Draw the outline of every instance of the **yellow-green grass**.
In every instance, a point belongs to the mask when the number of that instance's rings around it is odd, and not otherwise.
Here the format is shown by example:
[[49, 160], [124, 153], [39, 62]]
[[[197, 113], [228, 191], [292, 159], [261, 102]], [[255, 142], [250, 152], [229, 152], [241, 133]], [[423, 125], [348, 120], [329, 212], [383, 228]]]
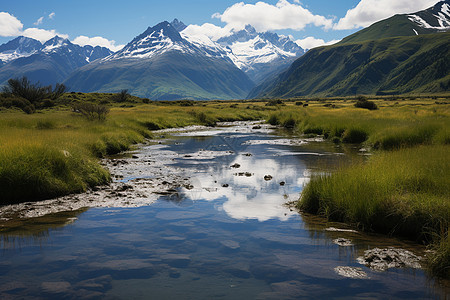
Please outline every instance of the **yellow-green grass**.
[[332, 220], [353, 223], [365, 230], [402, 236], [437, 245], [438, 254], [431, 257], [434, 273], [449, 276], [450, 266], [449, 254], [450, 246], [448, 235], [450, 220], [450, 145], [426, 145], [392, 151], [379, 152], [374, 155], [365, 163], [360, 162], [328, 174], [314, 175], [303, 191], [298, 207], [302, 210], [312, 213], [324, 215]]
[[207, 106], [199, 105], [188, 107], [173, 105], [142, 104], [134, 107], [123, 108], [117, 107], [111, 109], [106, 121], [90, 121], [62, 106], [31, 115], [27, 115], [22, 112], [12, 110], [0, 112], [0, 204], [40, 200], [67, 194], [84, 191], [90, 187], [107, 183], [110, 179], [109, 173], [100, 166], [98, 158], [127, 150], [132, 144], [139, 143], [152, 136], [153, 129], [185, 126], [195, 124], [212, 124], [217, 121], [259, 119], [264, 118], [260, 111], [242, 108], [242, 103], [232, 108], [212, 103]]
[[269, 123], [293, 128], [298, 132], [306, 134], [319, 134], [338, 142], [357, 143], [365, 142], [369, 145], [379, 149], [388, 150], [423, 144], [450, 144], [450, 104], [437, 104], [435, 99], [418, 99], [398, 102], [383, 100], [374, 100], [380, 109], [371, 111], [354, 107], [355, 100], [343, 100], [310, 101], [308, 107], [297, 106], [293, 103], [280, 107], [271, 113], [268, 119]]

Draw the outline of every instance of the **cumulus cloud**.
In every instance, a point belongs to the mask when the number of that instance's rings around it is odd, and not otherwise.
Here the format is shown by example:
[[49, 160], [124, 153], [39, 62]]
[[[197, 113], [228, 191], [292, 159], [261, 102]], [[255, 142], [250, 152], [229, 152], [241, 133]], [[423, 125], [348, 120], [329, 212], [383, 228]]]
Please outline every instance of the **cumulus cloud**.
[[53, 19], [55, 15], [55, 12], [50, 13], [48, 16], [50, 19]]
[[42, 43], [44, 43], [50, 39], [57, 35], [63, 38], [68, 38], [68, 35], [66, 34], [57, 33], [55, 30], [47, 30], [36, 28], [27, 28], [27, 29], [20, 33], [20, 35], [38, 40]]
[[404, 14], [419, 11], [433, 6], [438, 1], [436, 0], [391, 0], [361, 0], [357, 6], [347, 11], [346, 15], [338, 21], [338, 23], [333, 26], [333, 29], [340, 30], [353, 29], [362, 27], [366, 27], [378, 21], [392, 16], [396, 14]]
[[296, 40], [295, 43], [296, 43], [301, 47], [306, 50], [308, 50], [316, 47], [330, 45], [334, 44], [340, 41], [341, 40], [333, 40], [326, 42], [322, 39], [318, 39], [313, 37], [305, 37], [307, 38]]
[[105, 38], [98, 36], [90, 38], [91, 37], [84, 36], [80, 36], [76, 37], [72, 42], [81, 46], [90, 45], [95, 47], [96, 46], [106, 47], [115, 52], [123, 48], [125, 46], [123, 45], [115, 45], [115, 41], [113, 40], [109, 40]]
[[0, 36], [6, 37], [11, 36], [15, 36], [20, 35], [23, 25], [16, 17], [6, 12], [0, 12]]
[[32, 24], [37, 25], [39, 25], [43, 23], [43, 21], [44, 17], [40, 17], [35, 23]]
[[190, 25], [185, 29], [182, 32], [190, 36], [200, 36], [204, 35], [211, 39], [211, 40], [215, 41], [223, 37], [230, 35], [231, 33], [232, 28], [228, 26], [222, 27], [220, 27], [210, 23], [205, 23], [202, 25]]
[[212, 18], [218, 18], [228, 26], [238, 30], [244, 28], [246, 24], [250, 24], [255, 27], [258, 31], [279, 30], [285, 29], [302, 30], [308, 25], [313, 25], [318, 27], [322, 27], [326, 29], [332, 28], [333, 24], [333, 20], [323, 17], [325, 16], [315, 15], [300, 5], [291, 3], [286, 0], [279, 0], [275, 6], [261, 1], [254, 4], [246, 4], [243, 2], [237, 3], [226, 9], [222, 14], [218, 13], [214, 14]]

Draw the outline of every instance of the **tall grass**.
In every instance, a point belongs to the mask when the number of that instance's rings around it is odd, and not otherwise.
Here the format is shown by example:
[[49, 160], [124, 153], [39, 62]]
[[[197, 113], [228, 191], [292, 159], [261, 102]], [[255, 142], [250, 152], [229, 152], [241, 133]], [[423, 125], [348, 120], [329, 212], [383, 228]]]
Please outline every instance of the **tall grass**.
[[330, 174], [313, 176], [310, 182], [305, 188], [298, 206], [302, 210], [313, 213], [322, 214], [333, 220], [353, 223], [365, 230], [403, 236], [423, 242], [439, 245], [438, 250], [444, 261], [435, 262], [434, 265], [446, 265], [448, 269], [441, 271], [448, 274], [450, 244], [448, 238], [448, 231], [450, 223], [450, 145], [435, 145], [433, 146], [421, 146], [394, 151], [377, 153], [366, 163], [359, 163]]
[[347, 143], [364, 143], [377, 149], [388, 150], [396, 149], [423, 144], [450, 144], [450, 117], [450, 110], [448, 106], [436, 104], [433, 100], [425, 100], [405, 101], [400, 104], [393, 104], [392, 101], [377, 100], [378, 110], [368, 110], [354, 107], [350, 101], [334, 101], [332, 106], [324, 107], [323, 102], [310, 102], [309, 107], [299, 107], [294, 104], [280, 107], [269, 116], [268, 123], [275, 125], [294, 124], [294, 130], [300, 133], [322, 135], [329, 140], [337, 140]]

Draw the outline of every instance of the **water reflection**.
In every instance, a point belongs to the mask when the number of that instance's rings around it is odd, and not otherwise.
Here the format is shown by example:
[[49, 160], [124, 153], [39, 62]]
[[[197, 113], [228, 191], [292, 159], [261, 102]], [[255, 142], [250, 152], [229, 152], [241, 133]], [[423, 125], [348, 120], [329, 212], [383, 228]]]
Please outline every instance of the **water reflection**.
[[79, 215], [88, 210], [86, 208], [75, 211], [63, 212], [52, 214], [37, 218], [15, 219], [11, 219], [2, 223], [0, 229], [0, 249], [7, 250], [20, 249], [22, 245], [33, 244], [42, 244], [42, 242], [47, 240], [51, 233], [51, 232], [62, 228], [76, 221]]

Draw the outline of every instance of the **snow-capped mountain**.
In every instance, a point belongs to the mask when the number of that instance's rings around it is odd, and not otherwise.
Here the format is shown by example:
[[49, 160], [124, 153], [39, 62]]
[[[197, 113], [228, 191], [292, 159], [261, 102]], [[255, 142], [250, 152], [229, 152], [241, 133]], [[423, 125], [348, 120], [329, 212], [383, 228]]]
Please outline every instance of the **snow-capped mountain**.
[[434, 6], [426, 10], [413, 14], [408, 14], [408, 19], [423, 28], [428, 29], [439, 31], [446, 31], [450, 29], [450, 1], [446, 0], [438, 3]]
[[[254, 84], [240, 69], [235, 66], [228, 51], [218, 44], [213, 42], [207, 38], [187, 36], [177, 30], [186, 26], [175, 19], [172, 23], [166, 21], [149, 28], [130, 42], [121, 50], [109, 56], [78, 69], [67, 79], [66, 84], [74, 90], [86, 92], [116, 92], [122, 89], [128, 89], [130, 93], [139, 96], [162, 100], [187, 99], [221, 99], [244, 98]], [[96, 78], [95, 82], [91, 78]]]
[[30, 56], [38, 51], [42, 48], [42, 43], [34, 39], [20, 36], [4, 44], [0, 45], [0, 65], [7, 63], [14, 60], [22, 57], [26, 57]]
[[269, 32], [259, 33], [252, 26], [248, 25], [243, 30], [237, 31], [232, 31], [230, 35], [221, 38], [213, 42], [209, 38], [196, 35], [189, 35], [189, 29], [180, 33], [188, 38], [206, 42], [217, 47], [221, 46], [235, 65], [246, 73], [256, 84], [268, 76], [289, 66], [295, 59], [304, 54], [304, 50], [295, 43], [288, 37]]
[[5, 83], [8, 79], [17, 77], [26, 76], [33, 81], [38, 81], [43, 84], [53, 84], [64, 81], [72, 71], [96, 59], [111, 55], [112, 52], [107, 48], [87, 46], [82, 47], [72, 43], [67, 39], [56, 36], [42, 44], [36, 40], [24, 37], [19, 37], [5, 44], [0, 46], [0, 58], [5, 63], [0, 68], [0, 84]]
[[187, 27], [176, 19], [171, 23], [165, 21], [153, 27], [149, 27], [145, 32], [135, 38], [121, 50], [105, 58], [104, 61], [108, 61], [127, 58], [134, 59], [146, 59], [154, 57], [170, 51], [177, 51], [181, 53], [186, 53], [197, 55], [205, 55], [209, 57], [215, 57], [224, 59], [228, 59], [229, 53], [219, 45], [213, 42], [207, 38], [193, 37], [181, 34], [176, 28], [182, 29]]

